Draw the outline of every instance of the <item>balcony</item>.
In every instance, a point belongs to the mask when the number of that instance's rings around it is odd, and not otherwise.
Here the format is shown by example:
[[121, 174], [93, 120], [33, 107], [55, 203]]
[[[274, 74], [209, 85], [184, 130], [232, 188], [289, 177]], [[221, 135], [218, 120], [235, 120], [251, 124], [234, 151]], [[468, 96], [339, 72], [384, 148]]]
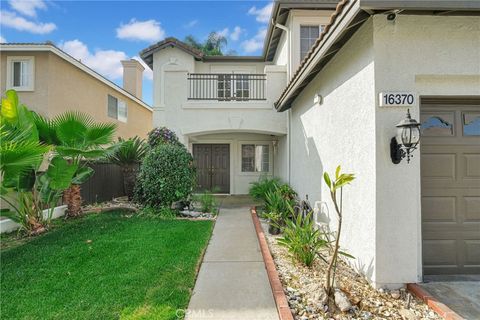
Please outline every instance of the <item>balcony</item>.
[[226, 74], [198, 73], [190, 73], [187, 78], [189, 83], [188, 100], [201, 100], [224, 101], [257, 101], [266, 100], [266, 74], [240, 74], [236, 73]]

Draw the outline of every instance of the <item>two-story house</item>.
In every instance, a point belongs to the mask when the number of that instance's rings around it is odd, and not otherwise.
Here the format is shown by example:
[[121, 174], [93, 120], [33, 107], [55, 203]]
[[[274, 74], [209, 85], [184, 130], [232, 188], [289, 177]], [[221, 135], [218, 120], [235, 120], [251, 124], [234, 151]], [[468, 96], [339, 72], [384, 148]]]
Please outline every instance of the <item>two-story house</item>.
[[[279, 177], [293, 186], [301, 198], [310, 197], [320, 220], [334, 230], [337, 220], [328, 190], [321, 179], [324, 171], [333, 172], [340, 163], [344, 171], [356, 173], [355, 182], [343, 190], [343, 220], [342, 247], [356, 258], [348, 261], [376, 287], [398, 287], [406, 283], [423, 281], [424, 276], [443, 274], [480, 274], [480, 1], [411, 1], [344, 0], [340, 1], [275, 1], [262, 55], [255, 57], [232, 56], [210, 57], [171, 37], [143, 50], [140, 55], [154, 72], [154, 125], [172, 128], [192, 151], [198, 170], [198, 179], [203, 189], [217, 188], [218, 193], [246, 194], [250, 183], [265, 175]], [[407, 110], [420, 124], [421, 139], [417, 147], [418, 132], [409, 126], [397, 140], [398, 123], [406, 118]]]
[[117, 136], [126, 138], [135, 136], [144, 137], [152, 128], [152, 108], [142, 100], [142, 75], [144, 68], [137, 60], [127, 60], [122, 62], [124, 68], [123, 81], [123, 89], [57, 47], [51, 43], [6, 43], [0, 45], [0, 91], [4, 92], [9, 89], [15, 89], [19, 96], [20, 101], [36, 112], [51, 118], [66, 111], [78, 110], [91, 115], [99, 122], [112, 122], [117, 124]]

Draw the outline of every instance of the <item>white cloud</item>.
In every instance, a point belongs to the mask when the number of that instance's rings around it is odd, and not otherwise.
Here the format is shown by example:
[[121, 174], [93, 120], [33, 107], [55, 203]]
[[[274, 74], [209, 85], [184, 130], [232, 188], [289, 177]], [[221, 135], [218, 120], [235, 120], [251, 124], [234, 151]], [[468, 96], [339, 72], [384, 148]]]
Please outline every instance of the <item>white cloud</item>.
[[10, 0], [9, 2], [11, 7], [18, 12], [29, 17], [36, 17], [37, 13], [37, 9], [44, 10], [48, 9], [46, 3], [42, 0]]
[[240, 38], [240, 36], [245, 30], [238, 26], [235, 26], [232, 32], [229, 28], [225, 28], [216, 32], [217, 34], [226, 38], [230, 38], [231, 40], [236, 41]]
[[198, 20], [196, 19], [194, 20], [192, 20], [188, 22], [188, 23], [184, 25], [184, 28], [191, 28], [198, 24]]
[[232, 33], [231, 31], [230, 37], [233, 41], [237, 41], [240, 37], [240, 36], [243, 32], [244, 31], [241, 27], [237, 26], [236, 26], [233, 31]]
[[263, 48], [264, 39], [266, 35], [267, 29], [265, 28], [260, 28], [256, 35], [253, 38], [246, 40], [242, 42], [242, 46], [243, 50], [247, 53], [251, 53]]
[[158, 21], [152, 19], [144, 21], [137, 21], [136, 19], [132, 19], [128, 24], [122, 25], [116, 29], [117, 34], [117, 38], [129, 40], [138, 40], [142, 41], [155, 42], [160, 40], [165, 37], [165, 32]]
[[47, 23], [35, 22], [29, 21], [24, 18], [19, 16], [15, 13], [6, 11], [0, 11], [0, 25], [8, 27], [13, 28], [19, 31], [25, 31], [36, 34], [45, 34], [49, 33], [53, 31], [58, 27], [53, 23]]
[[217, 31], [217, 33], [219, 36], [228, 37], [229, 33], [229, 29], [227, 28], [225, 28], [222, 30]]
[[120, 60], [127, 60], [128, 56], [123, 51], [107, 50], [96, 50], [95, 52], [91, 52], [85, 44], [76, 38], [75, 40], [67, 41], [58, 45], [64, 51], [99, 73], [111, 79], [121, 79], [123, 75], [123, 68]]
[[268, 4], [262, 8], [258, 8], [258, 10], [256, 6], [251, 7], [248, 12], [249, 15], [253, 15], [255, 16], [257, 21], [263, 23], [268, 23], [270, 18], [271, 12], [273, 7], [273, 3], [270, 3]]
[[[68, 41], [59, 44], [59, 47], [64, 51], [99, 73], [108, 78], [114, 80], [121, 79], [123, 76], [123, 67], [120, 61], [129, 59], [128, 55], [123, 51], [107, 50], [96, 50], [95, 52], [91, 52], [86, 44], [77, 39]], [[152, 80], [153, 78], [153, 72], [137, 55], [131, 58], [138, 60], [145, 68], [144, 75], [145, 79]]]
[[7, 43], [7, 41], [4, 37], [0, 35], [0, 43]]

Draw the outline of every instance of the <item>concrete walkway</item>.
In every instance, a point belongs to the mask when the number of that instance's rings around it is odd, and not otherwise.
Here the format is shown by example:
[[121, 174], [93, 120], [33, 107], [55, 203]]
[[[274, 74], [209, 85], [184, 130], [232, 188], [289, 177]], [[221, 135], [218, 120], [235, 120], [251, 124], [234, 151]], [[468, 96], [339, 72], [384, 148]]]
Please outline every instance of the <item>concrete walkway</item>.
[[476, 320], [480, 319], [480, 276], [476, 275], [465, 275], [463, 276], [429, 276], [424, 278], [429, 282], [420, 284], [426, 291], [443, 303], [462, 317], [468, 320]]
[[236, 207], [238, 200], [231, 201], [225, 198], [201, 267], [185, 319], [189, 320], [208, 319], [231, 320], [229, 319], [248, 320], [260, 319], [265, 320], [278, 320], [278, 315], [265, 267], [249, 210], [249, 206]]

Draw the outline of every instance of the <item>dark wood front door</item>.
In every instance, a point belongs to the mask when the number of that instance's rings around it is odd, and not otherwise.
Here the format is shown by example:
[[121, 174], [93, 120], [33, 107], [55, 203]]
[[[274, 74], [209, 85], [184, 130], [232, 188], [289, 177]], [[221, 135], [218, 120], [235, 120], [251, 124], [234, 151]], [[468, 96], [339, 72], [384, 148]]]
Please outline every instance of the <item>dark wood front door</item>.
[[218, 193], [230, 193], [230, 152], [228, 144], [193, 144], [193, 153], [194, 161], [197, 171], [197, 191], [213, 190]]

